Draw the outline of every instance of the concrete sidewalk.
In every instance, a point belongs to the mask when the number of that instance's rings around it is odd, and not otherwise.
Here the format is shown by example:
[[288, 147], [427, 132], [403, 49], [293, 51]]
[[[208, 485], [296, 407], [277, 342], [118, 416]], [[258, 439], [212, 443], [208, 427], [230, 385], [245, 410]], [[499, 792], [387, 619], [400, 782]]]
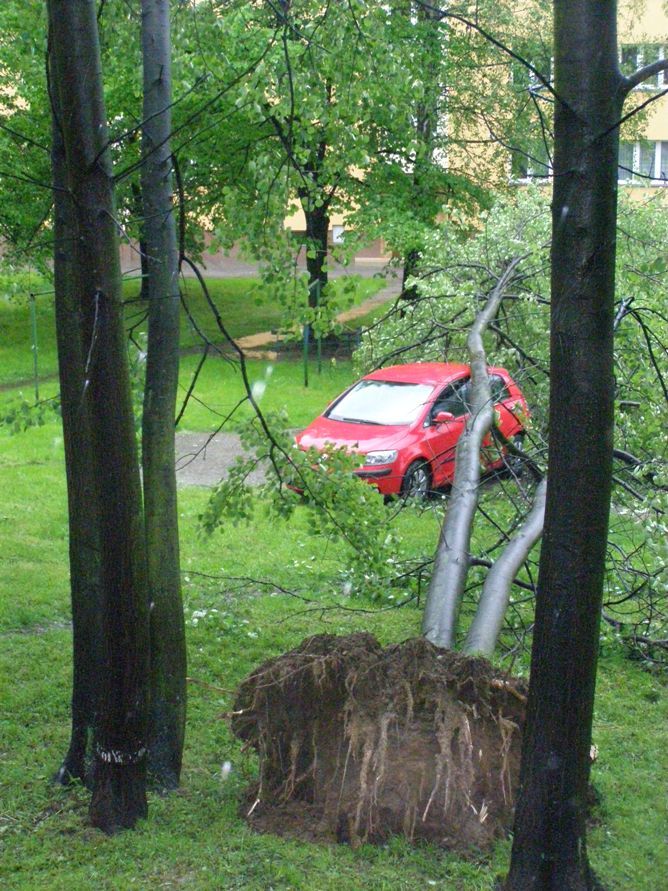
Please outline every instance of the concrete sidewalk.
[[[199, 267], [206, 278], [249, 278], [258, 276], [258, 264], [247, 262], [234, 254], [225, 256], [221, 253], [209, 254], [205, 251]], [[390, 268], [388, 258], [357, 258], [344, 265], [329, 260], [329, 275], [334, 278], [346, 275], [355, 275], [369, 279], [377, 275], [385, 277], [389, 280], [397, 275], [398, 270]], [[140, 258], [137, 246], [126, 243], [121, 244], [121, 265], [123, 274], [127, 276], [140, 275]], [[300, 273], [306, 271], [305, 262], [300, 258], [297, 267]], [[186, 278], [194, 277], [192, 272], [186, 265], [183, 272]]]

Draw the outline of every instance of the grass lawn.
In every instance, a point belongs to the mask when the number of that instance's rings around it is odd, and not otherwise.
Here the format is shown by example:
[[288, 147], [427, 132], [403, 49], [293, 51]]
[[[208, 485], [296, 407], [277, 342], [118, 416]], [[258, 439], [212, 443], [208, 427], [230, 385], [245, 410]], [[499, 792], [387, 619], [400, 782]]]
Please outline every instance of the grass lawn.
[[[30, 307], [30, 293], [38, 294], [34, 301], [38, 351], [38, 375], [47, 378], [57, 373], [53, 295], [49, 292], [50, 284], [35, 276], [21, 275], [11, 282], [0, 276], [0, 387], [25, 382], [26, 395], [32, 392], [34, 361]], [[234, 338], [279, 328], [283, 320], [281, 308], [256, 280], [247, 278], [209, 279], [208, 288], [228, 331]], [[223, 340], [208, 306], [194, 279], [186, 279], [183, 284], [185, 300], [199, 328], [216, 343]], [[380, 278], [357, 278], [351, 293], [343, 295], [343, 279], [333, 279], [334, 298], [341, 309], [360, 303], [377, 292], [384, 285]], [[135, 300], [139, 282], [132, 280], [124, 282], [127, 327], [137, 326], [137, 332], [145, 331], [145, 308]], [[186, 315], [182, 311], [182, 345], [184, 349], [199, 346], [200, 341]]]
[[[461, 858], [427, 845], [413, 848], [400, 839], [378, 848], [320, 847], [251, 833], [237, 812], [242, 791], [256, 769], [253, 755], [241, 752], [220, 715], [231, 707], [235, 686], [251, 668], [317, 632], [342, 633], [366, 628], [388, 643], [416, 635], [421, 613], [414, 606], [382, 611], [368, 602], [343, 598], [338, 580], [343, 555], [339, 544], [308, 535], [307, 515], [300, 509], [289, 522], [278, 522], [259, 508], [251, 526], [228, 526], [208, 539], [197, 526], [207, 493], [198, 489], [181, 489], [180, 503], [185, 600], [189, 647], [189, 719], [182, 790], [168, 797], [151, 796], [149, 817], [137, 830], [109, 839], [85, 826], [88, 793], [78, 787], [66, 791], [49, 783], [67, 744], [71, 674], [63, 440], [55, 420], [17, 436], [0, 429], [0, 465], [5, 493], [0, 514], [4, 542], [0, 558], [1, 710], [0, 779], [0, 886], [9, 889], [108, 889], [185, 887], [191, 889], [388, 889], [438, 888], [449, 891], [489, 891], [508, 864], [509, 842], [500, 842], [490, 855]], [[589, 840], [591, 861], [608, 889], [657, 891], [668, 869], [664, 844], [668, 738], [668, 696], [658, 679], [626, 659], [615, 645], [605, 645], [601, 655], [594, 737], [600, 751], [592, 776], [603, 801]], [[431, 548], [438, 534], [437, 516], [411, 511], [404, 520], [408, 548]], [[298, 406], [293, 421], [312, 414], [304, 393], [283, 379], [278, 365], [263, 398]], [[316, 602], [311, 606], [256, 582], [235, 581], [241, 577], [271, 580]], [[321, 398], [327, 388], [337, 389], [350, 370], [339, 368], [322, 380]], [[226, 782], [222, 779], [221, 764], [229, 759], [234, 767]], [[363, 608], [362, 613], [328, 608], [338, 605]], [[262, 365], [253, 370], [265, 380]], [[526, 671], [526, 658], [515, 666]]]
[[[421, 617], [419, 608], [383, 609], [367, 601], [343, 596], [341, 574], [347, 556], [341, 544], [308, 534], [309, 515], [300, 507], [289, 521], [276, 521], [259, 502], [251, 525], [227, 525], [210, 537], [201, 534], [198, 518], [206, 504], [207, 492], [194, 488], [180, 490], [183, 583], [189, 646], [189, 716], [182, 790], [168, 797], [151, 796], [149, 818], [134, 831], [109, 839], [85, 826], [88, 793], [80, 787], [64, 790], [49, 783], [68, 742], [71, 673], [66, 506], [62, 434], [56, 417], [47, 416], [45, 424], [15, 436], [0, 427], [0, 470], [5, 491], [0, 514], [0, 636], [0, 887], [20, 891], [187, 887], [191, 889], [329, 889], [333, 890], [438, 888], [449, 891], [489, 891], [508, 866], [509, 842], [501, 842], [489, 855], [461, 858], [427, 845], [412, 847], [400, 839], [378, 848], [321, 847], [251, 833], [238, 813], [242, 792], [257, 770], [253, 754], [243, 753], [220, 715], [231, 708], [236, 684], [257, 664], [294, 646], [308, 634], [370, 630], [386, 643], [418, 635]], [[606, 887], [623, 891], [657, 891], [668, 869], [664, 840], [668, 773], [668, 696], [662, 681], [628, 660], [615, 642], [602, 646], [594, 734], [600, 752], [592, 776], [602, 801], [589, 837], [590, 858]], [[264, 411], [288, 410], [287, 424], [302, 427], [355, 377], [350, 361], [324, 362], [320, 376], [311, 362], [309, 388], [303, 386], [301, 361], [283, 358], [278, 362], [250, 360], [247, 371]], [[245, 395], [238, 368], [213, 355], [206, 363], [179, 428], [210, 431], [225, 418]], [[30, 376], [32, 361], [27, 301], [0, 297], [0, 382], [9, 385]], [[248, 300], [249, 280], [215, 281], [213, 291], [235, 335], [274, 327], [271, 305]], [[440, 512], [411, 509], [400, 516], [403, 557], [432, 553], [439, 531]], [[37, 299], [41, 371], [45, 375], [56, 368], [51, 302], [48, 295]], [[181, 391], [185, 394], [199, 357], [185, 354], [181, 367]], [[237, 429], [250, 414], [245, 404], [229, 420], [225, 429]], [[482, 493], [499, 512], [505, 507], [492, 487]], [[40, 396], [55, 394], [58, 381], [41, 381]], [[272, 582], [310, 601], [278, 592], [262, 580]], [[515, 662], [515, 671], [527, 671], [527, 655]], [[220, 766], [228, 760], [234, 767], [225, 781]], [[201, 300], [191, 295], [194, 309], [202, 311]], [[3, 394], [4, 401], [17, 397], [15, 389]]]
[[[309, 363], [309, 387], [303, 385], [303, 363], [296, 358], [281, 358], [281, 361], [248, 360], [248, 375], [260, 406], [264, 413], [284, 411], [289, 407], [289, 425], [296, 427], [304, 426], [323, 410], [326, 405], [354, 380], [354, 372], [350, 360], [331, 362], [324, 359], [321, 374], [317, 372], [315, 360]], [[194, 398], [189, 401], [179, 426], [180, 430], [210, 430], [219, 425], [246, 395], [239, 367], [213, 356], [206, 362], [198, 380]], [[200, 357], [186, 356], [181, 360], [180, 399], [184, 398]], [[252, 416], [252, 410], [246, 402], [233, 415], [225, 425], [226, 430], [236, 429]]]

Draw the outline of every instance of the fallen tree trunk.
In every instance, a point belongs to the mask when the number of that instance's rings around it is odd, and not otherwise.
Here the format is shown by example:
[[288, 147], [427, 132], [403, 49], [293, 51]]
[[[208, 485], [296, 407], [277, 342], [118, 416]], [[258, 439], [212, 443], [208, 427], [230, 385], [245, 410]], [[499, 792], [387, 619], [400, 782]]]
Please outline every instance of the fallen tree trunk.
[[451, 648], [454, 643], [459, 609], [468, 573], [470, 543], [473, 518], [478, 502], [478, 490], [481, 476], [480, 455], [483, 439], [493, 426], [494, 410], [487, 370], [486, 357], [482, 338], [487, 327], [494, 318], [507, 288], [522, 258], [514, 258], [507, 265], [488, 298], [484, 308], [476, 317], [467, 340], [471, 372], [471, 411], [464, 431], [457, 444], [455, 474], [446, 514], [440, 536], [422, 624], [423, 635], [437, 646]]
[[541, 536], [543, 528], [547, 480], [543, 479], [537, 487], [532, 508], [519, 530], [518, 534], [512, 539], [490, 569], [485, 581], [482, 593], [475, 616], [468, 633], [463, 651], [469, 654], [479, 654], [489, 657], [493, 654], [503, 623], [509, 602], [511, 588], [518, 571], [526, 559], [531, 549]]

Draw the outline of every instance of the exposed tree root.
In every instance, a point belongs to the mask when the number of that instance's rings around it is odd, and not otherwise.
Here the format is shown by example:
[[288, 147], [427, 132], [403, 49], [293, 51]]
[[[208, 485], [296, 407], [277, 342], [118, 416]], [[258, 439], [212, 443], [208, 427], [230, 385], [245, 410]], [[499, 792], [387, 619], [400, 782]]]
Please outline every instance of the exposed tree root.
[[307, 639], [296, 649], [264, 664], [242, 683], [235, 706], [233, 731], [259, 751], [260, 779], [244, 808], [250, 823], [261, 830], [353, 844], [381, 842], [394, 833], [411, 839], [428, 839], [452, 848], [484, 848], [510, 828], [518, 772], [526, 690], [524, 682], [499, 674], [488, 661], [440, 649], [421, 638], [384, 648], [368, 633], [342, 637], [323, 635]]

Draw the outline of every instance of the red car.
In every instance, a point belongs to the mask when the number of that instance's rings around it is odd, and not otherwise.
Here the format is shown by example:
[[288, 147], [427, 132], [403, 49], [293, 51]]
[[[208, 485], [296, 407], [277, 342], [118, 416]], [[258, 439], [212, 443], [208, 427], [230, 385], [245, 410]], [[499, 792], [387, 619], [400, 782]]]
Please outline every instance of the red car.
[[[454, 478], [455, 449], [470, 410], [468, 400], [470, 373], [469, 366], [453, 363], [417, 363], [383, 368], [364, 377], [331, 403], [325, 411], [296, 437], [299, 448], [324, 450], [329, 444], [364, 455], [364, 464], [354, 472], [376, 486], [383, 495], [407, 495], [425, 497], [429, 491], [449, 484]], [[510, 440], [522, 437], [528, 409], [521, 391], [505, 369], [489, 367], [492, 393], [500, 430]], [[489, 470], [503, 464], [495, 449], [485, 459]]]

